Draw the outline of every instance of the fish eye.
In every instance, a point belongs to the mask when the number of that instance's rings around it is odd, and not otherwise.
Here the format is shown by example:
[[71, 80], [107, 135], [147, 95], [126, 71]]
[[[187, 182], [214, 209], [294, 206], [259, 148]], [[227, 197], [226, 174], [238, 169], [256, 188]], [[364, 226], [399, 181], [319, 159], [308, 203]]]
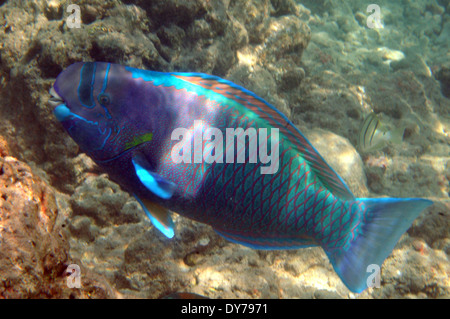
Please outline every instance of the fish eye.
[[98, 102], [103, 105], [108, 105], [110, 103], [110, 99], [109, 95], [102, 93], [100, 94], [99, 94], [98, 98]]

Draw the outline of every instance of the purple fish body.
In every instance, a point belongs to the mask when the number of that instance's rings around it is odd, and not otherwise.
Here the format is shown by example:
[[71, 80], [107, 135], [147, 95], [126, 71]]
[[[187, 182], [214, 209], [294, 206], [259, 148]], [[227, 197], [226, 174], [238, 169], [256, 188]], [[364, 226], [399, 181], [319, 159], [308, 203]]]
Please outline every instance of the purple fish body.
[[324, 249], [337, 273], [350, 290], [359, 292], [370, 286], [368, 266], [374, 264], [380, 266], [415, 218], [433, 202], [423, 199], [356, 199], [337, 173], [324, 160], [299, 130], [279, 111], [253, 93], [233, 83], [214, 76], [198, 73], [165, 73], [141, 70], [110, 63], [74, 63], [59, 75], [51, 91], [56, 117], [81, 148], [116, 181], [135, 196], [155, 226], [169, 237], [173, 236], [173, 225], [169, 210], [211, 226], [221, 235], [231, 241], [258, 249], [293, 249], [319, 245]]

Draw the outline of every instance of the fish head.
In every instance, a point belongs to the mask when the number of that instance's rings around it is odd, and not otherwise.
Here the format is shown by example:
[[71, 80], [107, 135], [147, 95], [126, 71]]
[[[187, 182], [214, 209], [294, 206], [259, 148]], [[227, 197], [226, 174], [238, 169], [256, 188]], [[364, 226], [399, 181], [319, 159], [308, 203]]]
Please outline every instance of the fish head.
[[[146, 117], [143, 116], [143, 101], [132, 75], [122, 65], [100, 62], [80, 62], [71, 65], [59, 74], [53, 86], [50, 90], [51, 97], [49, 102], [54, 108], [54, 114], [75, 142], [80, 146], [81, 150], [95, 160], [105, 161], [117, 156], [141, 143], [146, 142], [152, 139], [154, 130], [158, 123], [158, 116], [156, 108], [145, 107]], [[147, 100], [151, 104], [151, 91]]]

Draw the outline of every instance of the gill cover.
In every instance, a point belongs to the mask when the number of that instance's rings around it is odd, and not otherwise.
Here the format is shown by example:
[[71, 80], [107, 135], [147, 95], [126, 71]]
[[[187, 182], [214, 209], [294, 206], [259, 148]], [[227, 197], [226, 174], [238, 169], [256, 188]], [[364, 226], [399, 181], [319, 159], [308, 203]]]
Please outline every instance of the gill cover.
[[95, 159], [104, 159], [111, 156], [117, 155], [121, 150], [117, 145], [111, 143], [107, 144], [108, 139], [112, 138], [120, 131], [117, 122], [111, 115], [112, 98], [110, 93], [113, 88], [113, 82], [118, 82], [117, 80], [111, 81], [111, 71], [112, 65], [108, 63], [89, 62], [85, 63], [77, 63], [73, 64], [63, 71], [57, 78], [53, 87], [50, 92], [53, 96], [49, 103], [54, 104], [59, 100], [60, 104], [53, 110], [56, 117], [84, 152]]

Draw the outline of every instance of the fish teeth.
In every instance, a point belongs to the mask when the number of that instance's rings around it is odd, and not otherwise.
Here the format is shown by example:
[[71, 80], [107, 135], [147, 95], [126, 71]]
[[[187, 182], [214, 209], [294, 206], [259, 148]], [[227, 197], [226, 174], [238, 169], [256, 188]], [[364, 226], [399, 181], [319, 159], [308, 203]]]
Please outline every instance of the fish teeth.
[[60, 98], [61, 98], [56, 92], [53, 86], [52, 86], [50, 90], [49, 89], [49, 94], [53, 96], [53, 97]]
[[50, 90], [49, 89], [49, 93], [52, 97], [49, 100], [49, 104], [55, 107], [60, 104], [63, 103], [63, 99], [57, 94], [53, 86], [52, 86]]

